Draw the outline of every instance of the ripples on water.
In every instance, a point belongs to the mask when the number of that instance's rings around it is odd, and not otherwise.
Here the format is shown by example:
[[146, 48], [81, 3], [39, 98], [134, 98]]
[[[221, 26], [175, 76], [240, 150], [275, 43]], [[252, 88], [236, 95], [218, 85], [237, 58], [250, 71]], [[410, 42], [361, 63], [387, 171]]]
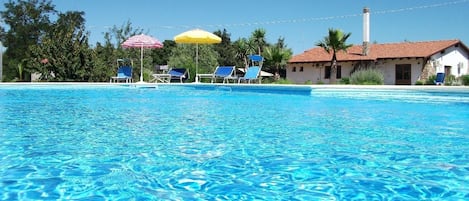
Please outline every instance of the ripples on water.
[[197, 90], [184, 87], [149, 89], [119, 87], [113, 88], [79, 88], [67, 87], [49, 88], [0, 88], [0, 193], [0, 200], [24, 199], [103, 200], [299, 200], [466, 200], [469, 196], [469, 143], [468, 138], [469, 96], [424, 92], [351, 90], [347, 91], [327, 90], [313, 90], [311, 96], [240, 92], [229, 90]]

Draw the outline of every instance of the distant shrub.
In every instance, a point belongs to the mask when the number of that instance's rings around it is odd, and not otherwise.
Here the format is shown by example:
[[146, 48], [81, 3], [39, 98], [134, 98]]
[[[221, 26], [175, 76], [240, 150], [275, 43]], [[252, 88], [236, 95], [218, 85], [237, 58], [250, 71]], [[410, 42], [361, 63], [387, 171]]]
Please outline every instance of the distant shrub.
[[274, 84], [293, 84], [293, 82], [289, 81], [291, 80], [280, 78], [282, 79], [277, 80], [271, 83]]
[[415, 83], [415, 85], [423, 85], [426, 83], [422, 80], [417, 80]]
[[324, 82], [320, 80], [320, 82], [319, 80], [316, 84], [320, 85], [324, 84]]
[[378, 70], [374, 69], [366, 69], [364, 70], [360, 70], [353, 73], [350, 77], [350, 82], [351, 84], [362, 85], [380, 85], [384, 84], [384, 76], [382, 72]]
[[307, 85], [311, 85], [312, 83], [312, 81], [310, 80], [308, 80], [303, 84]]
[[447, 75], [444, 81], [444, 84], [450, 86], [457, 85], [457, 80], [455, 76], [453, 75]]
[[463, 85], [468, 86], [469, 84], [469, 75], [464, 75], [460, 77], [461, 80]]
[[425, 85], [435, 85], [436, 75], [430, 75], [427, 80], [426, 79]]
[[343, 78], [342, 77], [339, 83], [342, 84], [350, 84], [350, 78], [346, 77]]

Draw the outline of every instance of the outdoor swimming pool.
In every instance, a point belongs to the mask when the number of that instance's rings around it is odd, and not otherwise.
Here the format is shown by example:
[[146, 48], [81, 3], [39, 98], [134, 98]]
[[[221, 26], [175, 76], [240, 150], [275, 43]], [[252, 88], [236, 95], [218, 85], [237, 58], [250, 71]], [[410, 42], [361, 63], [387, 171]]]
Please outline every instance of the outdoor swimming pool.
[[289, 95], [287, 90], [277, 93], [257, 93], [226, 87], [209, 87], [161, 86], [154, 88], [144, 88], [117, 86], [0, 86], [0, 200], [181, 200], [432, 200], [469, 200], [469, 92], [451, 93], [431, 91], [341, 89], [313, 89], [310, 94], [296, 93]]

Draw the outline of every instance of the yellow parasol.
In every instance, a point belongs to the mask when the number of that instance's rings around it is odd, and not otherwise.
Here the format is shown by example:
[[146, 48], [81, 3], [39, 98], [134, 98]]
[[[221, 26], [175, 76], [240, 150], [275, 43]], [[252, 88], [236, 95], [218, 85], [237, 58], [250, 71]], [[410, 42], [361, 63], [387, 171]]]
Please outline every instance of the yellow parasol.
[[[221, 38], [214, 34], [200, 29], [195, 29], [193, 30], [187, 31], [180, 34], [174, 37], [175, 42], [177, 43], [196, 44], [196, 73], [197, 75], [198, 67], [198, 44], [214, 44], [219, 43], [223, 40]], [[197, 77], [196, 78], [195, 82], [198, 82]]]

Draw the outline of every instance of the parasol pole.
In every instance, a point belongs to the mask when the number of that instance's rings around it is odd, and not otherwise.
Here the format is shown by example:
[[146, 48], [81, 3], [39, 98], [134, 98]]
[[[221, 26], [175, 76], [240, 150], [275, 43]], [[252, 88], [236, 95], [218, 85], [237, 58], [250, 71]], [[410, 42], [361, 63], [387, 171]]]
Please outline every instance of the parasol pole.
[[198, 68], [198, 43], [196, 43], [196, 70], [195, 74], [196, 73], [195, 80], [196, 84], [198, 81], [198, 76], [197, 78]]
[[143, 43], [141, 46], [141, 67], [140, 78], [140, 82], [143, 82]]

